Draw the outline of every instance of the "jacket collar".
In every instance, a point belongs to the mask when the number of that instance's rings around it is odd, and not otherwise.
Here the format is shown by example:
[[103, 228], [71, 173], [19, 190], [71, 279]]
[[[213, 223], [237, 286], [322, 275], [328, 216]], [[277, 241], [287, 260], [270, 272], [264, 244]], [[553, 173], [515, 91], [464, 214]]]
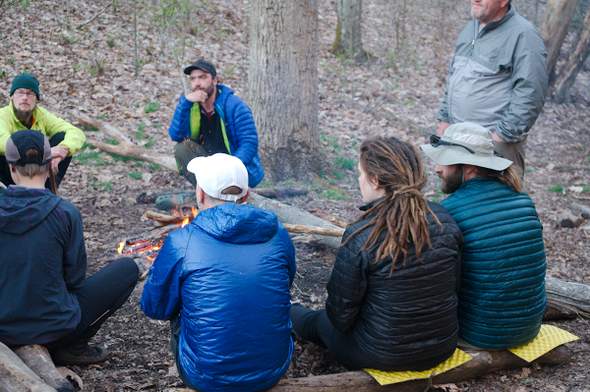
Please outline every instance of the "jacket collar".
[[[484, 27], [480, 33], [484, 33], [495, 29], [504, 23], [516, 14], [513, 6], [509, 4], [509, 8], [507, 12], [504, 16], [504, 17], [497, 21], [494, 21], [489, 23]], [[477, 30], [475, 31], [479, 30], [479, 27], [480, 23], [476, 20], [475, 19]]]

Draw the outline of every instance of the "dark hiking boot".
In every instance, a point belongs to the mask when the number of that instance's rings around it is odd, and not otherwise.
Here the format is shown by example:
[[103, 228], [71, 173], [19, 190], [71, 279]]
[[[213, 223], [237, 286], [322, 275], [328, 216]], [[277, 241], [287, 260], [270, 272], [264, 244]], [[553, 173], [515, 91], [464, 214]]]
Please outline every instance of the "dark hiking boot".
[[86, 365], [98, 363], [105, 361], [108, 357], [108, 351], [100, 346], [92, 346], [87, 343], [79, 344], [57, 349], [52, 354], [52, 358], [55, 364], [59, 366], [76, 365]]

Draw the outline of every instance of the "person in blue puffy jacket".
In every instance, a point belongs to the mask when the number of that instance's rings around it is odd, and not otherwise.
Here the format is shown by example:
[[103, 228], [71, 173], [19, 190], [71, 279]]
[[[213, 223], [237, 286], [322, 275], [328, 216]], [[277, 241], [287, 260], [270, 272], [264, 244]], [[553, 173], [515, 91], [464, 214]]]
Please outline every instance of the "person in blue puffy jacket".
[[461, 271], [461, 287], [459, 295], [459, 336], [466, 344], [486, 349], [506, 349], [526, 343], [538, 335], [546, 306], [545, 282], [546, 264], [542, 227], [533, 202], [526, 193], [522, 193], [520, 174], [511, 161], [496, 154], [489, 130], [475, 123], [456, 123], [447, 128], [442, 137], [432, 136], [430, 144], [422, 146], [423, 152], [436, 163], [436, 171], [442, 181], [442, 191], [451, 195], [440, 203], [448, 210], [463, 232], [464, 242]]
[[141, 300], [141, 308], [148, 317], [171, 321], [171, 346], [176, 358], [179, 374], [187, 386], [202, 391], [256, 391], [269, 389], [281, 378], [288, 368], [293, 351], [290, 318], [290, 289], [296, 269], [294, 248], [288, 234], [274, 214], [244, 203], [248, 195], [248, 173], [242, 161], [233, 156], [219, 153], [206, 157], [197, 157], [190, 161], [187, 168], [197, 179], [196, 196], [199, 213], [190, 224], [169, 234], [148, 275]]
[[258, 135], [254, 119], [251, 111], [247, 104], [236, 95], [230, 87], [218, 82], [217, 73], [214, 65], [204, 59], [200, 59], [183, 70], [189, 78], [191, 92], [181, 96], [177, 105], [168, 131], [171, 139], [177, 143], [175, 149], [175, 156], [180, 174], [186, 177], [195, 186], [195, 176], [185, 169], [189, 161], [195, 157], [223, 153], [238, 157], [246, 167], [249, 175], [249, 187], [252, 188], [259, 184], [264, 176], [264, 172], [258, 153]]

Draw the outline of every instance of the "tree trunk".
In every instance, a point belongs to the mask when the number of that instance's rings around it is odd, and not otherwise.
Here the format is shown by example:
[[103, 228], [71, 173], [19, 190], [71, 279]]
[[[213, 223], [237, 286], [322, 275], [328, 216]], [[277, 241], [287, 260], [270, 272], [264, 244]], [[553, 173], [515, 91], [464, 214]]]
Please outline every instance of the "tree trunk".
[[250, 3], [249, 26], [250, 42], [248, 90], [250, 100], [258, 128], [262, 155], [267, 173], [273, 180], [284, 180], [290, 178], [308, 178], [310, 172], [317, 172], [319, 168], [318, 157], [319, 138], [318, 125], [318, 42], [318, 21], [317, 0], [257, 0]]
[[555, 76], [555, 66], [559, 57], [560, 49], [567, 34], [569, 25], [577, 8], [578, 0], [548, 0], [545, 11], [544, 21], [542, 26], [541, 33], [546, 45], [547, 53], [547, 71], [551, 85], [554, 80]]
[[579, 72], [590, 53], [590, 11], [588, 11], [584, 20], [582, 29], [577, 46], [573, 53], [569, 57], [562, 71], [555, 81], [555, 92], [554, 97], [557, 102], [562, 103], [566, 100], [569, 90], [574, 83]]
[[332, 49], [335, 54], [340, 54], [352, 59], [359, 63], [367, 60], [367, 54], [364, 50], [362, 44], [362, 0], [337, 0], [337, 17], [336, 34]]

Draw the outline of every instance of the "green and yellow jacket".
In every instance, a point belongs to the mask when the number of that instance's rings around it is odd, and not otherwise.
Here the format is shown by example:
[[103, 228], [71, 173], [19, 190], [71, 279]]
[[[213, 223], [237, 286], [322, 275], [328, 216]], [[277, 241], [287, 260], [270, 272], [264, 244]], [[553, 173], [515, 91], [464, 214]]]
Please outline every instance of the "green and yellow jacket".
[[20, 130], [32, 129], [41, 131], [49, 138], [60, 132], [65, 132], [64, 140], [59, 144], [68, 148], [71, 155], [81, 149], [86, 139], [84, 133], [78, 128], [64, 120], [56, 116], [47, 110], [39, 106], [36, 107], [33, 112], [33, 122], [31, 127], [29, 128], [22, 124], [16, 116], [11, 102], [9, 105], [0, 109], [0, 155], [4, 155], [6, 143], [10, 135]]

